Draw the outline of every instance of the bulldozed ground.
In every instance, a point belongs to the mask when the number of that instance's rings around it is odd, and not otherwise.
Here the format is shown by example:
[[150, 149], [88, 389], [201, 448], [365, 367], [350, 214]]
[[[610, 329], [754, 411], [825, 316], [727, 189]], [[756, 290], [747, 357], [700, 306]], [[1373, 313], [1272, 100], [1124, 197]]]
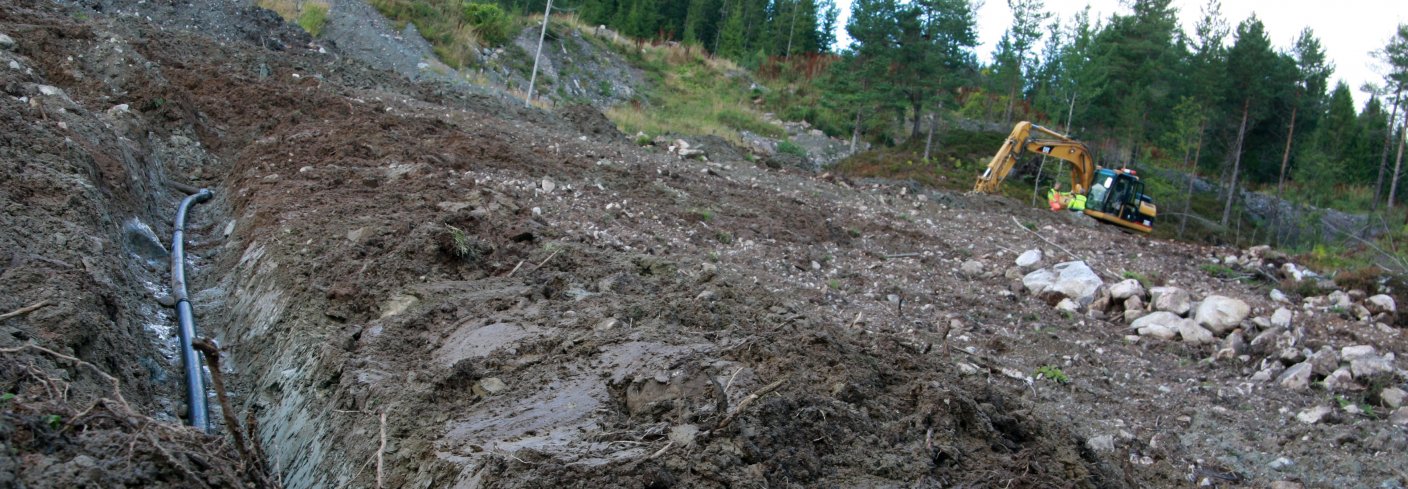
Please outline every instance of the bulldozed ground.
[[[195, 16], [219, 15], [223, 29], [149, 22], [205, 5], [134, 2], [67, 4], [22, 0], [0, 6], [0, 100], [0, 247], [0, 314], [0, 362], [1, 486], [336, 487], [1140, 487], [1218, 486], [1401, 487], [1408, 482], [1408, 433], [1379, 393], [1405, 382], [1397, 363], [1378, 383], [1339, 393], [1253, 379], [1271, 357], [1254, 351], [1214, 360], [1218, 346], [1138, 337], [1123, 320], [1060, 311], [1024, 290], [1012, 260], [1028, 249], [1043, 249], [1048, 263], [1085, 260], [1109, 285], [1128, 277], [1244, 300], [1255, 317], [1272, 316], [1271, 282], [1220, 264], [1241, 252], [1131, 236], [1001, 198], [930, 191], [904, 182], [854, 181], [729, 159], [683, 160], [660, 149], [637, 147], [590, 107], [544, 112], [516, 101], [435, 84], [416, 84], [329, 51], [266, 11], [222, 5]], [[236, 427], [222, 425], [211, 435], [176, 426], [185, 410], [168, 309], [163, 309], [171, 216], [181, 195], [173, 183], [208, 187], [217, 198], [194, 208], [188, 230], [191, 287], [201, 333], [220, 342]], [[1365, 345], [1402, 356], [1408, 345], [1393, 317], [1364, 321], [1314, 300], [1293, 306], [1297, 351]], [[227, 434], [248, 432], [253, 454], [242, 456]], [[1300, 415], [1319, 406], [1331, 408], [1312, 423]], [[1286, 290], [1294, 302], [1325, 291]]]

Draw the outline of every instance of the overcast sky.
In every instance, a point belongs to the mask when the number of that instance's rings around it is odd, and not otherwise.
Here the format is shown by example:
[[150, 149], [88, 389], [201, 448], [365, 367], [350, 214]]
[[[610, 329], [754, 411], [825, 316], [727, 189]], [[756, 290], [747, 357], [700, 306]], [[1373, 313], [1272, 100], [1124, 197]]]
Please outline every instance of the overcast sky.
[[[1265, 24], [1268, 35], [1277, 48], [1287, 51], [1302, 28], [1310, 27], [1321, 42], [1335, 68], [1333, 78], [1343, 80], [1351, 87], [1360, 109], [1368, 96], [1358, 89], [1367, 81], [1382, 84], [1383, 66], [1369, 52], [1384, 47], [1400, 23], [1408, 23], [1408, 0], [1222, 0], [1222, 13], [1232, 27], [1254, 13]], [[976, 49], [980, 60], [989, 61], [993, 49], [1011, 22], [1011, 12], [1005, 0], [986, 0], [978, 13], [978, 29], [980, 45]], [[1046, 10], [1066, 21], [1087, 4], [1091, 6], [1092, 20], [1108, 18], [1112, 13], [1130, 14], [1132, 10], [1123, 6], [1121, 0], [1046, 0]], [[1191, 32], [1207, 0], [1173, 0], [1173, 5], [1178, 8], [1184, 31]], [[836, 0], [843, 13], [838, 39], [849, 43], [849, 37], [844, 31], [845, 20], [849, 15], [851, 0]]]

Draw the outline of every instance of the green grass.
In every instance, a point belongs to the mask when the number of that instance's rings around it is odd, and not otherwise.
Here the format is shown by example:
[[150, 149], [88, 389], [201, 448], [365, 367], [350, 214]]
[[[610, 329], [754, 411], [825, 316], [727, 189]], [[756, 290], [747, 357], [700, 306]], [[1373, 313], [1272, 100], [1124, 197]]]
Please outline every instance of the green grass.
[[314, 37], [320, 36], [322, 30], [326, 24], [329, 8], [328, 4], [313, 2], [306, 4], [297, 21], [298, 25]]
[[701, 50], [676, 46], [646, 47], [639, 49], [616, 47], [624, 56], [643, 72], [652, 85], [631, 103], [620, 104], [607, 110], [606, 115], [626, 134], [644, 133], [649, 136], [676, 134], [699, 136], [717, 136], [736, 144], [745, 143], [739, 131], [746, 131], [772, 138], [782, 138], [786, 134], [780, 126], [764, 121], [761, 113], [752, 107], [747, 78], [728, 75], [738, 72], [738, 68], [726, 60], [706, 58]]
[[[431, 45], [438, 58], [446, 64], [457, 69], [467, 66], [476, 59], [475, 51], [481, 47], [503, 45], [528, 21], [513, 15], [492, 4], [454, 0], [369, 0], [370, 4], [385, 16], [396, 23], [399, 30], [407, 24], [413, 24], [420, 33]], [[260, 0], [265, 1], [289, 1], [285, 0]]]
[[1035, 376], [1039, 378], [1043, 378], [1059, 384], [1066, 384], [1070, 382], [1070, 378], [1059, 368], [1051, 365], [1044, 365], [1036, 369]]

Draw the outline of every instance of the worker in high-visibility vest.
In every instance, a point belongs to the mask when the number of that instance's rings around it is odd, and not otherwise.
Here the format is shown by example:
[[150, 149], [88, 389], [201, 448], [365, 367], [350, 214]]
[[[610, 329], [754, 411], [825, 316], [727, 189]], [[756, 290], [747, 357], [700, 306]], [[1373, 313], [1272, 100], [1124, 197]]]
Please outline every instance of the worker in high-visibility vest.
[[1070, 211], [1077, 212], [1085, 210], [1087, 201], [1087, 197], [1082, 194], [1076, 193], [1071, 196], [1068, 206], [1067, 207]]
[[1061, 191], [1061, 184], [1057, 182], [1047, 194], [1049, 207], [1053, 211], [1057, 211], [1063, 209], [1066, 205], [1068, 195]]

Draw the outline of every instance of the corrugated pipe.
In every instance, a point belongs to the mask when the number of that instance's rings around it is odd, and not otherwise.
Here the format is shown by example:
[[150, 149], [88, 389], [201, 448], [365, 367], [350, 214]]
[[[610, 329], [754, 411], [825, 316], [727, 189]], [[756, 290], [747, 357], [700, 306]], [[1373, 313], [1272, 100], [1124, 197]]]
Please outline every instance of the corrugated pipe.
[[208, 416], [205, 390], [202, 378], [202, 369], [200, 360], [192, 345], [195, 335], [195, 321], [186, 286], [184, 242], [183, 235], [187, 212], [191, 205], [209, 200], [213, 195], [210, 190], [202, 188], [182, 200], [176, 213], [172, 243], [172, 263], [171, 268], [173, 297], [177, 309], [179, 326], [179, 336], [187, 386], [188, 406], [188, 418], [190, 425], [204, 431], [208, 430]]

